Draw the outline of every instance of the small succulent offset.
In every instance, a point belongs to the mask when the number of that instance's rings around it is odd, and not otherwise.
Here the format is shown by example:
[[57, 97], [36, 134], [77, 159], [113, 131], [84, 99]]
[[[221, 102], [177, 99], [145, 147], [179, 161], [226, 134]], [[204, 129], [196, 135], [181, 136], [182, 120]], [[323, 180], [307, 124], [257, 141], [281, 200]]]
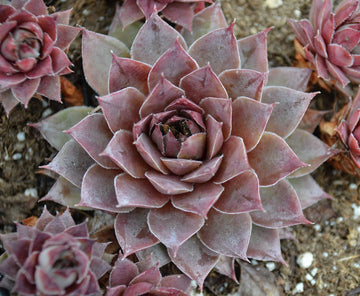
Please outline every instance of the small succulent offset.
[[4, 108], [7, 114], [20, 102], [27, 106], [31, 98], [36, 94], [44, 96], [52, 100], [61, 101], [60, 84], [60, 80], [59, 75], [67, 74], [71, 72], [69, 66], [72, 64], [64, 52], [81, 29], [69, 26], [68, 25], [71, 10], [55, 13], [49, 15], [47, 8], [42, 0], [14, 0], [8, 5], [0, 5], [0, 101]]
[[63, 214], [54, 217], [45, 208], [34, 227], [18, 224], [16, 233], [5, 234], [0, 237], [6, 252], [2, 256], [6, 258], [0, 264], [0, 273], [4, 275], [0, 285], [21, 296], [32, 295], [72, 295], [77, 296], [94, 295], [102, 295], [97, 281], [110, 269], [110, 265], [102, 259], [106, 245], [89, 238], [86, 222], [76, 225], [67, 209]]
[[192, 22], [195, 12], [203, 8], [205, 2], [213, 3], [211, 0], [141, 0], [125, 0], [118, 12], [121, 23], [124, 28], [136, 21], [137, 21], [143, 18], [149, 19], [154, 11], [161, 12], [166, 18], [172, 22], [185, 28], [190, 31], [192, 30]]
[[113, 269], [110, 274], [109, 281], [109, 286], [107, 289], [106, 296], [138, 295], [145, 295], [159, 296], [168, 295], [187, 296], [190, 288], [191, 288], [191, 280], [184, 275], [170, 275], [163, 278], [159, 270], [158, 264], [153, 265], [150, 255], [149, 257], [136, 263], [134, 263], [127, 259], [118, 258], [114, 265]]
[[340, 88], [344, 88], [350, 81], [357, 84], [360, 84], [360, 47], [359, 43], [360, 39], [360, 21], [359, 1], [355, 0], [344, 0], [339, 3], [332, 13], [332, 0], [314, 0], [311, 7], [309, 19], [303, 19], [299, 21], [291, 20], [289, 22], [293, 29], [297, 40], [300, 44], [297, 48], [305, 59], [310, 62], [320, 78], [322, 78], [325, 82], [334, 84]]
[[[311, 70], [287, 67], [268, 70], [266, 37], [268, 30], [236, 41], [233, 31], [234, 24], [227, 25], [219, 4], [214, 4], [200, 11], [194, 16], [192, 34], [184, 30], [181, 35], [164, 21], [154, 12], [139, 31], [132, 45], [130, 59], [114, 55], [110, 69], [101, 69], [105, 63], [92, 63], [100, 54], [90, 49], [96, 48], [104, 50], [101, 56], [109, 55], [109, 47], [102, 46], [109, 37], [84, 30], [83, 39], [83, 59], [86, 78], [99, 94], [103, 94], [98, 99], [102, 112], [89, 115], [66, 131], [74, 138], [64, 145], [57, 156], [45, 167], [61, 175], [61, 184], [57, 183], [55, 191], [63, 192], [64, 180], [81, 189], [81, 200], [78, 205], [116, 213], [115, 232], [125, 257], [135, 252], [140, 257], [148, 249], [171, 259], [178, 268], [202, 287], [203, 281], [213, 267], [232, 277], [234, 258], [283, 261], [280, 248], [281, 229], [300, 223], [308, 223], [301, 210], [328, 196], [308, 174], [336, 152], [311, 134], [299, 128], [302, 117], [315, 93], [304, 93]], [[106, 80], [97, 73], [109, 73], [108, 94], [104, 95]], [[48, 119], [41, 124], [43, 131], [52, 121]], [[110, 44], [118, 44], [119, 40], [111, 40]], [[164, 245], [167, 253], [160, 253]]]

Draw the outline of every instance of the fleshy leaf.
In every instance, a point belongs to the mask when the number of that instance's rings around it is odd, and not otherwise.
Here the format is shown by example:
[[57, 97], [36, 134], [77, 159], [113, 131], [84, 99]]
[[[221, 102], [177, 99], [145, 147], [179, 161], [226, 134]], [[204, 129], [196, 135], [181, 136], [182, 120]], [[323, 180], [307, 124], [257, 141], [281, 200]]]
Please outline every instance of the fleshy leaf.
[[272, 261], [279, 261], [285, 264], [285, 262], [281, 254], [280, 240], [278, 230], [265, 228], [254, 225], [253, 224], [252, 231], [249, 246], [247, 252], [247, 256], [257, 260], [267, 261], [271, 260]]
[[173, 206], [177, 208], [187, 212], [191, 212], [200, 215], [206, 219], [208, 212], [221, 195], [224, 189], [221, 185], [210, 183], [204, 184], [196, 184], [192, 192], [174, 196], [171, 198]]
[[306, 175], [298, 178], [292, 178], [288, 179], [288, 180], [295, 190], [297, 194], [301, 204], [302, 210], [310, 206], [323, 199], [333, 199], [330, 195], [323, 191], [323, 190], [310, 175]]
[[71, 139], [71, 136], [63, 132], [64, 130], [68, 129], [76, 124], [86, 116], [90, 113], [93, 108], [84, 106], [77, 106], [73, 107], [70, 107], [60, 111], [53, 115], [37, 123], [30, 124], [30, 126], [34, 127], [39, 130], [43, 137], [54, 147], [59, 151], [67, 141]]
[[270, 69], [268, 77], [268, 81], [267, 86], [281, 86], [291, 88], [300, 91], [306, 91], [308, 83], [312, 70], [308, 68], [283, 67], [282, 67], [278, 67]]
[[171, 195], [175, 195], [193, 191], [193, 185], [182, 181], [181, 180], [179, 176], [171, 175], [166, 175], [159, 173], [155, 171], [149, 171], [145, 173], [145, 175], [157, 191], [161, 192], [162, 194]]
[[253, 171], [249, 170], [244, 172], [223, 184], [225, 190], [219, 199], [214, 206], [218, 210], [224, 213], [232, 214], [236, 214], [258, 210], [263, 210], [260, 197], [259, 190], [259, 181], [256, 175]]
[[259, 142], [264, 132], [267, 123], [271, 115], [271, 113], [274, 107], [273, 105], [269, 104], [262, 103], [249, 98], [243, 97], [239, 97], [233, 102], [232, 106], [233, 110], [232, 117], [232, 134], [242, 138], [246, 147], [247, 151], [251, 151]]
[[177, 175], [183, 175], [188, 173], [194, 170], [199, 167], [202, 163], [202, 161], [198, 161], [189, 159], [166, 158], [161, 157], [161, 159], [164, 165], [173, 173]]
[[177, 38], [182, 47], [186, 48], [186, 43], [182, 36], [174, 29], [160, 18], [157, 13], [153, 13], [143, 26], [139, 31], [133, 43], [131, 50], [131, 57], [136, 60], [152, 65], [153, 65], [158, 58], [169, 48], [174, 44]]
[[133, 136], [131, 132], [126, 130], [121, 130], [116, 132], [104, 151], [100, 154], [108, 156], [111, 159], [122, 169], [128, 174], [135, 178], [145, 178], [145, 172], [151, 168], [146, 164], [137, 151], [135, 146], [133, 144]]
[[297, 169], [306, 166], [297, 156], [283, 139], [275, 134], [268, 132], [264, 132], [263, 136], [255, 149], [248, 153], [248, 156], [251, 167], [256, 171], [260, 181], [260, 185], [266, 186], [275, 184], [275, 183], [284, 178]]
[[112, 212], [119, 212], [119, 209], [116, 207], [117, 203], [115, 189], [114, 184], [114, 180], [116, 176], [121, 171], [115, 170], [111, 170], [105, 169], [95, 163], [94, 165], [89, 168], [84, 176], [82, 184], [81, 193], [81, 202], [77, 205]]
[[111, 159], [106, 156], [102, 156], [100, 155], [104, 150], [111, 139], [113, 135], [109, 129], [106, 122], [105, 118], [102, 114], [96, 113], [87, 116], [83, 119], [77, 124], [66, 131], [66, 132], [70, 134], [97, 163], [106, 168], [118, 168]]
[[224, 155], [220, 155], [210, 160], [204, 161], [202, 165], [198, 168], [190, 173], [184, 176], [183, 176], [181, 180], [186, 182], [193, 183], [204, 183], [210, 180], [217, 172], [222, 162], [223, 156]]
[[83, 66], [85, 77], [90, 86], [100, 95], [104, 95], [108, 93], [108, 83], [109, 71], [112, 60], [112, 53], [118, 56], [129, 57], [129, 51], [125, 44], [113, 37], [89, 31], [90, 30], [83, 30], [82, 48]]
[[205, 224], [198, 233], [200, 240], [210, 249], [219, 254], [232, 257], [238, 257], [246, 261], [246, 252], [249, 243], [251, 230], [251, 219], [248, 213], [236, 214], [227, 214], [221, 213], [213, 209], [208, 214], [208, 218], [205, 223]]
[[290, 177], [296, 177], [303, 176], [312, 172], [319, 166], [329, 158], [340, 151], [333, 149], [327, 145], [319, 139], [310, 133], [303, 130], [297, 129], [294, 133], [287, 138], [286, 142], [296, 154], [300, 160], [310, 165], [309, 166], [301, 168], [292, 173]]
[[197, 237], [193, 236], [180, 246], [175, 255], [173, 250], [169, 249], [169, 255], [176, 266], [185, 274], [197, 282], [201, 291], [205, 279], [217, 262], [219, 258], [219, 255], [205, 247]]
[[149, 230], [147, 223], [148, 210], [146, 209], [137, 208], [129, 213], [119, 213], [116, 218], [114, 227], [117, 240], [123, 252], [123, 257], [126, 257], [140, 250], [153, 246], [159, 242], [157, 238], [153, 236]]
[[121, 174], [116, 177], [115, 182], [115, 186], [117, 202], [117, 208], [130, 207], [153, 208], [157, 208], [161, 207], [167, 203], [170, 197], [162, 194], [154, 189], [152, 185], [145, 179], [135, 179], [130, 176], [126, 174]]
[[81, 187], [82, 179], [84, 175], [87, 170], [94, 162], [80, 145], [73, 140], [69, 140], [71, 141], [66, 142], [60, 151], [52, 161], [48, 164], [42, 167], [50, 170], [55, 172], [63, 177], [79, 188]]
[[200, 67], [206, 66], [209, 62], [213, 71], [217, 74], [219, 74], [223, 71], [229, 69], [236, 69], [240, 67], [240, 61], [236, 39], [233, 33], [234, 22], [228, 28], [220, 29], [211, 32], [205, 35], [198, 39], [193, 43], [189, 49], [189, 53], [198, 63]]
[[273, 132], [281, 137], [285, 138], [293, 132], [300, 122], [312, 99], [317, 93], [307, 93], [298, 91], [284, 87], [265, 87], [262, 98], [262, 102], [270, 104], [276, 103], [272, 112], [266, 128], [267, 131]]
[[265, 212], [257, 211], [250, 213], [252, 220], [254, 224], [268, 228], [281, 228], [302, 223], [307, 224], [311, 223], [304, 217], [301, 207], [300, 202], [294, 189], [287, 180], [281, 180], [276, 184], [269, 187], [260, 187], [260, 193], [261, 199]]
[[164, 245], [173, 250], [175, 255], [180, 245], [181, 245], [193, 235], [202, 227], [204, 223], [204, 219], [200, 216], [196, 214], [185, 212], [175, 208], [169, 202], [168, 204], [159, 209], [151, 209], [149, 213], [148, 219], [148, 223], [150, 230]]

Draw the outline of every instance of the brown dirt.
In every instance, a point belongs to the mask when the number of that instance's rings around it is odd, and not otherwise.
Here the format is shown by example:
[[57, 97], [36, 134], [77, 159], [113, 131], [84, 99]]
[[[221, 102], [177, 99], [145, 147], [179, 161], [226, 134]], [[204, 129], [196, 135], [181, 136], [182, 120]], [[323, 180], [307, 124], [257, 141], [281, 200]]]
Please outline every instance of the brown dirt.
[[[324, 201], [306, 211], [306, 216], [317, 224], [306, 226], [297, 226], [292, 228], [292, 233], [296, 240], [284, 240], [282, 244], [283, 255], [287, 266], [275, 262], [270, 284], [274, 286], [271, 295], [310, 295], [315, 296], [360, 295], [356, 288], [360, 286], [360, 262], [359, 227], [360, 217], [354, 217], [354, 208], [358, 207], [359, 180], [333, 169], [328, 165], [324, 165], [313, 175], [321, 186], [335, 198], [331, 201]], [[1, 106], [0, 111], [0, 231], [11, 231], [14, 219], [19, 221], [31, 215], [40, 213], [36, 201], [37, 196], [27, 189], [36, 188], [38, 197], [44, 196], [52, 181], [35, 173], [39, 165], [44, 164], [55, 152], [37, 132], [27, 126], [28, 123], [39, 121], [43, 113], [60, 107], [46, 104], [34, 99], [27, 110], [19, 105], [7, 119]], [[311, 2], [310, 0], [285, 0], [281, 1], [249, 0], [222, 0], [222, 7], [229, 22], [236, 18], [235, 34], [240, 38], [259, 32], [271, 26], [276, 26], [269, 34], [268, 48], [270, 66], [291, 66], [294, 57], [293, 34], [289, 26], [286, 22], [286, 18], [299, 18], [307, 17]], [[72, 23], [80, 25], [97, 32], [106, 33], [115, 10], [115, 0], [64, 0], [60, 1], [46, 1], [58, 10], [68, 9], [74, 5]], [[237, 285], [231, 280], [212, 271], [204, 285], [204, 295], [256, 295], [269, 295], [271, 294], [245, 293], [245, 288]], [[297, 257], [304, 252], [311, 252], [315, 258], [309, 269], [300, 268], [296, 262]], [[69, 54], [76, 67], [81, 67], [80, 50], [80, 38], [72, 46]], [[85, 90], [81, 69], [69, 77], [76, 85]], [[252, 262], [252, 265], [266, 274], [270, 266], [263, 263]], [[20, 131], [25, 133], [25, 140], [20, 142], [17, 137]], [[295, 293], [296, 286], [303, 283], [303, 292]], [[265, 4], [280, 2], [279, 7], [271, 8]], [[93, 102], [91, 92], [88, 101]], [[316, 267], [316, 275], [310, 275]]]

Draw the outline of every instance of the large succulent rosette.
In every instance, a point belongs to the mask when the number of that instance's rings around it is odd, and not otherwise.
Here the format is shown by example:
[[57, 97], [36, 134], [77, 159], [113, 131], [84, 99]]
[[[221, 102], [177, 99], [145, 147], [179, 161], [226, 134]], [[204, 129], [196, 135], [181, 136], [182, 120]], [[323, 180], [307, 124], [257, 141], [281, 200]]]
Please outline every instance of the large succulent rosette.
[[[327, 196], [308, 174], [334, 153], [331, 149], [310, 133], [297, 128], [309, 103], [316, 93], [304, 93], [311, 70], [286, 67], [268, 70], [266, 39], [267, 31], [239, 40], [233, 34], [233, 25], [227, 26], [219, 5], [215, 4], [201, 11], [194, 18], [193, 34], [180, 34], [154, 13], [139, 31], [132, 45], [130, 58], [113, 57], [109, 75], [108, 94], [97, 98], [103, 112], [91, 114], [66, 131], [75, 139], [66, 143], [52, 162], [47, 167], [62, 176], [49, 195], [56, 196], [70, 182], [81, 189], [81, 200], [79, 205], [116, 213], [115, 232], [125, 257], [136, 252], [140, 256], [143, 251], [159, 253], [163, 245], [168, 255], [178, 268], [201, 285], [215, 264], [224, 274], [232, 275], [233, 258], [283, 261], [280, 249], [279, 230], [295, 224], [308, 223], [301, 210]], [[88, 43], [104, 42], [105, 36], [85, 31], [83, 42], [84, 67], [86, 76], [98, 92], [103, 92], [103, 77], [93, 75], [99, 70], [89, 66], [95, 58]], [[41, 124], [44, 132], [50, 120]]]
[[130, 24], [143, 18], [149, 19], [154, 11], [161, 12], [168, 20], [185, 28], [190, 31], [192, 30], [192, 22], [195, 12], [203, 8], [205, 2], [213, 2], [210, 0], [202, 1], [204, 0], [125, 0], [121, 7], [117, 12], [120, 21], [123, 27], [126, 27]]
[[20, 102], [26, 106], [30, 100], [35, 94], [42, 95], [52, 100], [61, 101], [60, 84], [60, 80], [59, 75], [67, 74], [71, 72], [69, 68], [71, 63], [64, 51], [79, 32], [80, 28], [68, 26], [70, 14], [71, 10], [55, 13], [49, 15], [46, 6], [42, 0], [14, 0], [8, 5], [0, 5], [0, 100], [7, 114]]
[[119, 258], [115, 263], [109, 278], [109, 286], [107, 290], [106, 296], [138, 295], [160, 296], [167, 295], [187, 296], [187, 292], [191, 289], [191, 280], [184, 275], [171, 275], [163, 277], [160, 272], [158, 264], [152, 262], [151, 255], [145, 259], [135, 263], [125, 258], [126, 259]]
[[342, 0], [332, 13], [332, 0], [314, 0], [311, 7], [309, 19], [303, 19], [299, 21], [291, 20], [289, 21], [295, 33], [297, 40], [300, 44], [298, 49], [301, 53], [312, 65], [317, 72], [318, 76], [329, 83], [335, 82], [340, 88], [344, 88], [350, 81], [358, 84], [360, 81], [360, 50], [359, 43], [360, 39], [359, 6], [359, 1], [349, 0]]
[[34, 227], [18, 224], [16, 233], [5, 234], [0, 237], [6, 252], [4, 255], [6, 259], [0, 263], [0, 273], [5, 275], [0, 284], [20, 296], [35, 295], [72, 295], [76, 296], [95, 295], [102, 295], [97, 280], [111, 268], [102, 258], [106, 245], [89, 238], [86, 223], [75, 224], [68, 210], [62, 214], [54, 217], [45, 209]]

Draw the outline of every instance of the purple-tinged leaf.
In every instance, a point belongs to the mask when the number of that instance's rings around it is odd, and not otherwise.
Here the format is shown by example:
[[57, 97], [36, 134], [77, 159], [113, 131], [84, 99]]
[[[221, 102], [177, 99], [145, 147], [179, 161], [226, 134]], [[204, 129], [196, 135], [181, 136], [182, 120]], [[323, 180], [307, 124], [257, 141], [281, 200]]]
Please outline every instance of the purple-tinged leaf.
[[252, 170], [249, 170], [244, 172], [232, 179], [223, 184], [225, 189], [221, 196], [214, 206], [215, 208], [221, 212], [231, 214], [236, 214], [258, 210], [263, 210], [260, 197], [259, 190], [259, 181], [256, 175]]
[[166, 248], [163, 244], [159, 243], [158, 244], [136, 252], [136, 256], [140, 261], [144, 260], [150, 256], [152, 256], [153, 261], [158, 263], [160, 268], [161, 267], [171, 262]]
[[102, 156], [100, 155], [105, 149], [107, 145], [113, 136], [112, 132], [108, 128], [105, 118], [102, 114], [94, 113], [86, 117], [74, 126], [67, 130], [66, 132], [71, 135], [80, 146], [99, 164], [105, 168], [113, 169], [117, 168], [116, 164], [109, 158], [106, 156]]
[[302, 162], [309, 164], [308, 166], [299, 169], [294, 172], [290, 177], [296, 177], [303, 176], [312, 172], [330, 157], [338, 153], [339, 151], [330, 147], [309, 132], [303, 130], [297, 129], [293, 134], [289, 136], [286, 140], [287, 143], [296, 154]]
[[204, 219], [200, 216], [196, 214], [191, 213], [182, 211], [173, 207], [170, 202], [159, 209], [151, 209], [148, 216], [148, 223], [150, 230], [160, 241], [162, 243], [173, 251], [176, 256], [178, 248], [187, 240], [193, 235], [198, 232], [200, 228], [204, 225]]
[[191, 290], [191, 279], [185, 275], [181, 274], [174, 274], [172, 275], [166, 276], [162, 278], [160, 283], [160, 287], [172, 288], [176, 289], [180, 291], [185, 291], [189, 290], [189, 287]]
[[130, 282], [130, 286], [134, 285], [134, 284], [146, 282], [147, 283], [151, 283], [155, 288], [158, 284], [159, 285], [161, 278], [161, 274], [157, 266], [154, 266], [149, 269], [144, 271], [138, 275]]
[[117, 39], [113, 37], [89, 31], [90, 30], [83, 30], [82, 45], [83, 68], [86, 79], [90, 86], [100, 95], [106, 95], [108, 92], [108, 83], [109, 71], [112, 60], [112, 53], [118, 56], [129, 57], [129, 51], [125, 45]]
[[161, 12], [166, 18], [172, 22], [185, 28], [191, 32], [192, 30], [192, 20], [194, 15], [193, 8], [188, 4], [190, 3], [183, 3], [180, 1], [177, 2], [175, 1], [173, 2], [168, 4]]
[[111, 287], [117, 286], [120, 285], [125, 285], [127, 286], [134, 277], [138, 275], [139, 272], [137, 266], [131, 261], [127, 259], [123, 259], [119, 257], [115, 263], [114, 266], [113, 270], [111, 272], [109, 279], [109, 283]]
[[144, 133], [142, 133], [136, 140], [133, 145], [135, 145], [137, 150], [141, 156], [144, 161], [150, 166], [156, 170], [164, 174], [168, 174], [168, 170], [167, 168], [163, 163], [161, 159], [162, 155], [157, 148], [153, 143], [149, 137]]
[[262, 103], [273, 104], [274, 107], [266, 127], [266, 131], [272, 132], [283, 138], [288, 137], [296, 128], [299, 124], [312, 99], [318, 93], [307, 93], [284, 87], [271, 86], [264, 89], [262, 100]]
[[192, 192], [174, 196], [172, 196], [171, 200], [174, 207], [184, 211], [194, 213], [200, 215], [206, 219], [208, 212], [219, 198], [224, 190], [223, 186], [211, 183], [204, 184], [196, 184]]
[[112, 93], [125, 88], [130, 87], [134, 87], [145, 95], [149, 93], [147, 82], [149, 72], [151, 68], [150, 66], [141, 62], [127, 58], [118, 57], [113, 54], [112, 57], [112, 61], [109, 74], [109, 92]]
[[136, 1], [132, 0], [126, 0], [118, 11], [118, 17], [116, 13], [118, 20], [122, 24], [123, 28], [124, 28], [136, 21], [142, 19], [144, 16], [137, 4]]
[[152, 113], [157, 113], [163, 111], [165, 107], [175, 100], [183, 96], [184, 94], [183, 90], [179, 88], [174, 85], [163, 76], [162, 76], [160, 80], [157, 84], [152, 90], [144, 102], [140, 109], [140, 117], [143, 118], [148, 115]]
[[360, 40], [360, 32], [357, 30], [350, 28], [345, 28], [336, 31], [333, 38], [332, 43], [339, 44], [344, 47], [347, 51], [351, 52], [358, 44]]
[[311, 133], [313, 133], [315, 129], [318, 125], [325, 114], [329, 113], [329, 111], [323, 111], [312, 109], [308, 108], [310, 109], [307, 109], [301, 121], [298, 126], [299, 129], [305, 130]]
[[355, 12], [359, 5], [357, 1], [341, 1], [337, 7], [336, 7], [334, 12], [335, 14], [335, 21], [336, 27], [337, 27], [343, 23], [345, 21]]
[[340, 67], [347, 67], [352, 65], [353, 63], [353, 58], [349, 52], [342, 46], [338, 44], [330, 44], [327, 46], [327, 50], [329, 57], [329, 61], [334, 64]]
[[117, 203], [114, 182], [115, 176], [121, 172], [117, 170], [111, 170], [105, 169], [95, 163], [94, 165], [89, 168], [84, 176], [81, 189], [81, 200], [78, 206], [82, 206], [111, 212], [119, 212], [119, 209], [116, 207]]
[[41, 79], [39, 78], [35, 78], [37, 79], [28, 79], [12, 87], [12, 92], [16, 99], [23, 103], [26, 108], [30, 100], [35, 94], [38, 87]]
[[116, 132], [104, 151], [100, 154], [107, 156], [111, 159], [123, 170], [134, 178], [145, 178], [145, 172], [151, 168], [144, 161], [139, 154], [133, 142], [133, 136], [131, 132], [126, 130], [121, 129]]
[[184, 175], [193, 171], [197, 168], [202, 164], [202, 161], [198, 161], [189, 159], [185, 159], [167, 158], [162, 157], [161, 160], [166, 167], [173, 173], [176, 175], [180, 175], [178, 176]]
[[222, 131], [225, 142], [230, 137], [232, 129], [232, 103], [231, 99], [211, 97], [208, 97], [201, 100], [199, 104], [205, 111], [205, 113], [210, 115], [216, 120], [223, 123], [222, 127]]
[[217, 172], [222, 162], [223, 156], [224, 155], [220, 155], [210, 160], [204, 161], [202, 165], [198, 168], [192, 172], [188, 174], [183, 176], [181, 179], [182, 181], [190, 183], [204, 183], [210, 180]]
[[249, 246], [247, 252], [247, 256], [254, 259], [258, 260], [267, 261], [279, 261], [284, 264], [286, 264], [282, 257], [281, 252], [280, 240], [278, 230], [265, 228], [254, 225], [253, 224], [252, 231]]
[[179, 176], [171, 175], [164, 175], [155, 171], [149, 171], [145, 173], [146, 178], [149, 180], [156, 190], [163, 194], [168, 195], [175, 195], [193, 191], [193, 185], [182, 181]]
[[81, 120], [93, 110], [93, 108], [84, 106], [73, 106], [60, 111], [53, 115], [37, 123], [30, 124], [30, 126], [35, 128], [39, 130], [43, 137], [54, 147], [58, 150], [62, 148], [65, 143], [71, 139], [71, 136], [63, 132], [64, 130], [68, 129], [76, 124]]
[[183, 77], [180, 81], [180, 88], [184, 90], [187, 98], [191, 99], [194, 103], [198, 104], [203, 99], [208, 97], [223, 98], [228, 98], [227, 92], [217, 76], [212, 70], [209, 64], [206, 66], [194, 71], [187, 75]]
[[209, 63], [211, 67], [216, 74], [219, 74], [223, 71], [229, 69], [236, 69], [240, 67], [240, 61], [237, 43], [236, 38], [233, 33], [234, 23], [233, 23], [228, 27], [223, 29], [219, 29], [211, 32], [201, 37], [194, 42], [189, 49], [189, 53], [198, 63], [200, 67], [206, 66]]
[[44, 2], [40, 0], [30, 0], [29, 2], [28, 0], [24, 6], [24, 9], [29, 12], [30, 12], [36, 16], [47, 15], [48, 15], [47, 7], [46, 6]]
[[190, 238], [184, 243], [180, 246], [175, 255], [173, 250], [169, 249], [169, 255], [174, 264], [185, 274], [197, 282], [199, 286], [201, 291], [203, 286], [204, 281], [207, 276], [216, 264], [218, 261], [219, 255], [205, 247], [195, 235]]
[[168, 1], [156, 1], [140, 0], [136, 0], [137, 4], [145, 16], [146, 19], [148, 19], [156, 13], [154, 12], [159, 12], [163, 10], [166, 6]]
[[222, 151], [223, 155], [223, 159], [220, 168], [219, 168], [213, 182], [220, 184], [226, 182], [240, 174], [246, 170], [250, 168], [246, 152], [246, 149], [242, 138], [234, 136], [231, 136], [223, 145]]
[[206, 147], [206, 159], [212, 159], [214, 156], [218, 154], [222, 147], [224, 140], [223, 134], [222, 131], [222, 127], [223, 123], [216, 120], [210, 115], [208, 115], [206, 119], [207, 140]]
[[59, 74], [54, 76], [45, 76], [41, 77], [40, 83], [38, 89], [37, 88], [37, 93], [48, 98], [48, 99], [53, 100], [59, 102], [61, 102], [61, 85], [60, 78]]
[[330, 62], [330, 59], [326, 60], [325, 61], [328, 72], [341, 84], [341, 86], [344, 88], [350, 81], [346, 76], [342, 70], [341, 68]]
[[324, 58], [317, 54], [316, 54], [314, 63], [316, 70], [318, 76], [326, 81], [330, 79], [330, 76], [329, 71], [328, 71], [326, 62]]
[[178, 158], [183, 159], [192, 159], [197, 160], [202, 159], [204, 154], [205, 154], [206, 144], [206, 137], [207, 137], [206, 133], [199, 133], [189, 136], [183, 143], [182, 141], [181, 147], [177, 156]]
[[306, 166], [306, 164], [302, 162], [283, 139], [277, 135], [269, 132], [265, 132], [262, 137], [259, 143], [255, 148], [255, 149], [248, 153], [249, 162], [251, 166], [256, 172], [260, 181], [260, 185], [265, 186], [273, 185], [274, 184], [287, 176], [297, 169]]
[[139, 31], [133, 43], [131, 50], [131, 57], [136, 60], [152, 65], [153, 65], [158, 58], [167, 50], [174, 44], [177, 38], [182, 47], [186, 48], [186, 43], [182, 36], [174, 29], [164, 21], [154, 12]]
[[237, 41], [240, 58], [241, 64], [241, 68], [245, 69], [249, 69], [261, 72], [268, 72], [267, 49], [267, 33], [272, 29], [270, 28], [266, 29], [266, 30], [254, 35], [241, 39]]
[[10, 89], [2, 92], [0, 92], [0, 101], [5, 111], [7, 116], [9, 116], [10, 113], [13, 108], [19, 103], [20, 103], [13, 94]]
[[316, 36], [313, 38], [313, 42], [315, 49], [316, 53], [327, 59], [328, 57], [327, 49], [327, 45], [324, 40], [322, 36], [321, 37], [320, 32], [318, 32]]
[[207, 33], [208, 33], [217, 29], [223, 28], [227, 27], [227, 23], [221, 7], [219, 3], [214, 3], [214, 4], [205, 8], [196, 14], [195, 15], [192, 22], [193, 26], [192, 27], [192, 32], [186, 29], [182, 29], [182, 33], [188, 45], [190, 45], [196, 40]]
[[306, 175], [298, 178], [289, 178], [288, 180], [295, 190], [300, 201], [302, 209], [304, 209], [314, 204], [323, 199], [333, 199], [330, 195], [323, 191], [323, 190], [310, 175]]
[[266, 84], [268, 73], [258, 72], [253, 70], [243, 69], [232, 69], [230, 70], [226, 70], [222, 72], [219, 78], [226, 89], [230, 98], [234, 100], [239, 97], [243, 96], [260, 101], [264, 85]]
[[[154, 245], [159, 242], [157, 238], [152, 235], [148, 228], [147, 221], [148, 210], [146, 209], [137, 208], [129, 213], [119, 213], [116, 218], [114, 227], [117, 240], [123, 252], [123, 256], [124, 258], [140, 250], [145, 249]], [[115, 278], [111, 281], [119, 282], [119, 278]], [[110, 280], [112, 279], [111, 275]]]
[[62, 50], [66, 50], [74, 39], [75, 39], [78, 34], [81, 30], [81, 28], [66, 25], [62, 24], [58, 24], [57, 27], [57, 34], [58, 36], [54, 46], [59, 48]]
[[260, 187], [260, 193], [261, 199], [265, 212], [257, 211], [250, 213], [253, 223], [266, 228], [281, 228], [303, 223], [304, 224], [312, 224], [304, 216], [302, 211], [300, 202], [294, 189], [287, 180], [280, 180], [277, 184], [267, 187]]
[[263, 134], [268, 121], [271, 115], [274, 105], [262, 103], [245, 97], [239, 97], [233, 102], [232, 106], [233, 110], [232, 119], [233, 128], [232, 133], [234, 135], [242, 138], [246, 147], [246, 151], [251, 151], [257, 145], [261, 138]]
[[135, 179], [130, 176], [126, 174], [121, 174], [115, 177], [115, 188], [118, 208], [136, 207], [147, 208], [157, 208], [161, 207], [166, 204], [170, 200], [170, 196], [165, 195], [155, 190], [151, 184], [145, 179]]
[[282, 67], [275, 68], [271, 68], [269, 72], [267, 86], [281, 86], [286, 87], [300, 91], [306, 91], [308, 83], [312, 70], [308, 68], [283, 67]]
[[108, 125], [114, 133], [121, 129], [129, 131], [132, 131], [133, 124], [140, 120], [139, 114], [139, 110], [146, 97], [140, 92], [136, 89], [132, 87], [129, 87], [102, 97], [98, 97], [98, 100], [103, 112]]
[[94, 162], [93, 160], [80, 145], [73, 140], [69, 140], [71, 141], [66, 142], [62, 148], [56, 156], [50, 163], [46, 165], [41, 167], [55, 172], [63, 177], [74, 185], [80, 188], [81, 187], [82, 179], [84, 175], [87, 170]]
[[149, 88], [151, 91], [162, 78], [161, 77], [163, 76], [174, 85], [178, 86], [181, 78], [186, 75], [198, 68], [197, 64], [194, 59], [191, 58], [180, 44], [178, 38], [174, 45], [167, 50], [156, 62], [152, 68], [149, 74], [148, 79]]
[[210, 249], [219, 254], [231, 257], [238, 257], [244, 260], [247, 260], [246, 253], [250, 239], [251, 229], [251, 219], [249, 213], [235, 214], [227, 214], [221, 213], [214, 209], [212, 209], [208, 214], [208, 218], [205, 223], [205, 224], [198, 233], [200, 240]]

